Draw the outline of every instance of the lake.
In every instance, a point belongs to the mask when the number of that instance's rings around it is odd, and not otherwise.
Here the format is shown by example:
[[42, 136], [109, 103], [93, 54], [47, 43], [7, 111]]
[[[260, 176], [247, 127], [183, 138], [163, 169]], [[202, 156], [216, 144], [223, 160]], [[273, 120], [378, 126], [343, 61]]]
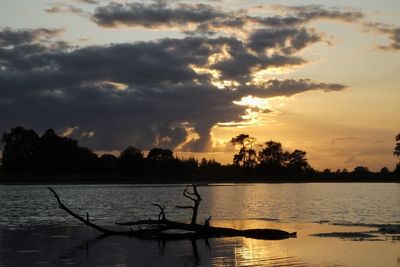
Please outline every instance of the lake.
[[[203, 199], [199, 211], [199, 223], [212, 215], [211, 225], [241, 228], [275, 228], [298, 232], [298, 238], [274, 241], [238, 237], [191, 241], [187, 240], [166, 242], [146, 241], [125, 237], [114, 237], [100, 238], [96, 232], [82, 225], [59, 208], [54, 198], [44, 185], [0, 185], [0, 266], [208, 266], [400, 266], [400, 244], [398, 232], [390, 235], [375, 231], [380, 227], [400, 224], [400, 184], [382, 183], [302, 183], [296, 184], [219, 184], [197, 187]], [[158, 209], [150, 204], [157, 203], [167, 206], [166, 212], [168, 219], [190, 221], [190, 211], [173, 208], [177, 205], [191, 204], [181, 195], [185, 185], [54, 185], [55, 189], [66, 205], [83, 216], [88, 212], [93, 221], [104, 226], [113, 226], [117, 222], [158, 217]], [[329, 235], [338, 233], [371, 232], [374, 238], [348, 237]], [[327, 234], [322, 237], [314, 234]]]

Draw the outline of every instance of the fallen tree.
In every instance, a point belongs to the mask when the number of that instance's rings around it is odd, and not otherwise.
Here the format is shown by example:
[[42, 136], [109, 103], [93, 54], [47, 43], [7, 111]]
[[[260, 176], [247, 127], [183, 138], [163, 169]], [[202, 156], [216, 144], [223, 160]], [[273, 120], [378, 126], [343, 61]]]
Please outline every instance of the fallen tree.
[[197, 216], [199, 205], [202, 199], [197, 190], [197, 186], [193, 183], [191, 192], [188, 185], [183, 191], [183, 196], [194, 202], [194, 206], [176, 206], [176, 208], [187, 209], [192, 209], [192, 218], [190, 223], [186, 223], [168, 220], [165, 213], [165, 207], [158, 204], [152, 204], [161, 210], [156, 220], [151, 219], [128, 222], [117, 223], [118, 225], [128, 227], [128, 230], [117, 230], [105, 228], [94, 223], [89, 218], [88, 212], [85, 218], [77, 214], [64, 205], [55, 190], [48, 186], [48, 188], [54, 195], [61, 209], [84, 224], [100, 232], [104, 235], [120, 235], [148, 239], [191, 239], [217, 237], [228, 237], [239, 236], [260, 239], [276, 240], [296, 237], [296, 232], [290, 233], [282, 230], [274, 229], [244, 229], [246, 230], [222, 227], [215, 227], [210, 225], [211, 216], [205, 221], [204, 225], [197, 224]]

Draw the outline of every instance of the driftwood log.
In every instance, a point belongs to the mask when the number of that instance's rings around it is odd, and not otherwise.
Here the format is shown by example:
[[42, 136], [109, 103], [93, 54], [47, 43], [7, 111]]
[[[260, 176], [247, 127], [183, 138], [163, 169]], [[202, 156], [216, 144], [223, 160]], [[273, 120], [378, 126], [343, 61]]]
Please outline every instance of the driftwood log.
[[88, 212], [85, 218], [77, 214], [64, 205], [55, 190], [48, 186], [48, 188], [54, 195], [61, 209], [84, 224], [100, 232], [104, 235], [120, 235], [148, 239], [156, 239], [160, 240], [173, 239], [192, 239], [218, 237], [228, 237], [239, 236], [259, 239], [274, 240], [284, 239], [296, 237], [296, 232], [290, 233], [282, 230], [272, 229], [245, 229], [245, 230], [222, 227], [218, 227], [210, 226], [210, 222], [211, 216], [205, 221], [204, 226], [196, 223], [199, 204], [202, 199], [197, 190], [197, 186], [193, 184], [191, 193], [188, 186], [184, 189], [183, 196], [195, 202], [193, 206], [176, 206], [177, 208], [192, 209], [192, 218], [190, 223], [185, 223], [168, 220], [165, 213], [165, 207], [158, 204], [151, 204], [161, 209], [157, 220], [141, 220], [130, 222], [115, 223], [118, 225], [128, 227], [128, 230], [117, 230], [105, 228], [94, 223], [89, 218]]

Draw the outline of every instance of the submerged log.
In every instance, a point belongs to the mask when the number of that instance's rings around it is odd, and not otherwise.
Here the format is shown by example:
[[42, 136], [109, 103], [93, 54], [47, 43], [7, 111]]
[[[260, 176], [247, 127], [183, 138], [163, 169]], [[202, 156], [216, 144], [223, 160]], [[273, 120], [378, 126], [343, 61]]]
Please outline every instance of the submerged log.
[[[191, 223], [185, 223], [167, 220], [164, 211], [165, 207], [157, 204], [152, 204], [161, 210], [157, 220], [142, 220], [131, 222], [117, 223], [117, 225], [123, 226], [127, 226], [129, 230], [111, 230], [98, 225], [89, 220], [89, 213], [86, 214], [86, 219], [75, 213], [63, 204], [58, 194], [50, 187], [48, 187], [55, 197], [61, 209], [84, 224], [100, 232], [104, 235], [118, 235], [129, 236], [148, 239], [184, 239], [188, 238], [192, 239], [218, 237], [230, 237], [239, 236], [260, 239], [276, 240], [296, 237], [296, 232], [290, 233], [282, 230], [274, 229], [244, 229], [246, 230], [222, 227], [209, 226], [210, 217], [204, 225], [200, 225], [196, 223], [197, 213], [198, 208], [201, 197], [197, 190], [196, 185], [193, 184], [193, 193], [188, 192], [188, 186], [184, 191], [184, 196], [194, 201], [195, 205], [191, 208], [193, 211]], [[133, 225], [139, 229], [132, 229]], [[191, 198], [192, 194], [197, 198]]]

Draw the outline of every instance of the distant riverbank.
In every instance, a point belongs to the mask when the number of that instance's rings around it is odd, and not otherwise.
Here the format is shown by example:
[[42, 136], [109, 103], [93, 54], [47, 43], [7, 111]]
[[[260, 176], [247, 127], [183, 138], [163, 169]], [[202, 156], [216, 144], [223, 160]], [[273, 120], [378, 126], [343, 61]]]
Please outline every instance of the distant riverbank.
[[346, 175], [342, 174], [336, 174], [332, 173], [328, 175], [318, 174], [320, 175], [290, 175], [260, 176], [249, 174], [237, 174], [215, 175], [211, 174], [191, 175], [141, 175], [107, 174], [91, 174], [79, 173], [64, 174], [32, 173], [25, 172], [17, 173], [8, 173], [0, 172], [0, 184], [144, 184], [154, 184], [161, 183], [165, 184], [190, 183], [204, 184], [211, 183], [315, 183], [337, 183], [361, 182], [382, 183], [400, 183], [400, 174], [383, 175], [379, 173], [371, 173], [367, 175], [354, 175], [350, 173]]

